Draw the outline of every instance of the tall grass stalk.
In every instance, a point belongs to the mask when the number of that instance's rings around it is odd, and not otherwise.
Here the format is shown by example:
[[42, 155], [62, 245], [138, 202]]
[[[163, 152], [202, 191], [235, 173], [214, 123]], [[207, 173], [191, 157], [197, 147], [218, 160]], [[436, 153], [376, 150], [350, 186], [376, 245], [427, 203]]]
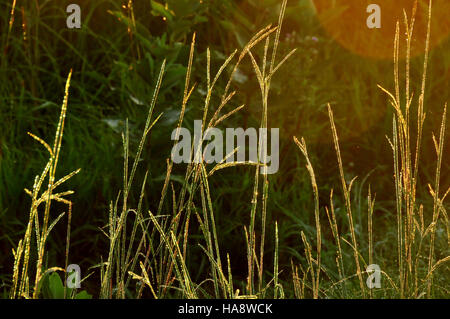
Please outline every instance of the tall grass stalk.
[[[124, 134], [124, 184], [122, 210], [118, 211], [118, 201], [111, 203], [109, 229], [110, 248], [107, 261], [102, 267], [101, 298], [125, 298], [129, 279], [138, 279], [141, 283], [136, 296], [141, 296], [144, 285], [150, 288], [154, 298], [164, 297], [169, 289], [179, 290], [186, 298], [198, 298], [199, 293], [208, 294], [201, 286], [205, 281], [198, 285], [193, 283], [187, 264], [187, 250], [189, 238], [189, 227], [192, 213], [198, 221], [206, 246], [199, 246], [205, 252], [210, 264], [214, 296], [227, 298], [244, 297], [233, 291], [232, 275], [230, 271], [230, 260], [227, 256], [228, 279], [225, 274], [220, 256], [219, 241], [214, 211], [208, 179], [218, 170], [238, 165], [252, 165], [256, 163], [229, 163], [221, 162], [207, 172], [203, 157], [199, 152], [203, 140], [194, 139], [191, 149], [191, 162], [187, 165], [184, 182], [178, 194], [172, 185], [173, 211], [172, 215], [164, 214], [164, 199], [170, 183], [173, 160], [168, 158], [167, 172], [156, 215], [149, 211], [149, 222], [144, 223], [142, 216], [135, 219], [127, 251], [124, 244], [127, 240], [126, 229], [127, 216], [130, 209], [127, 202], [131, 185], [145, 141], [145, 137], [156, 122], [150, 125], [150, 120], [156, 101], [164, 70], [163, 64], [148, 115], [147, 122], [130, 176], [128, 176], [128, 134]], [[204, 103], [202, 130], [214, 127], [244, 107], [240, 106], [220, 117], [220, 113], [237, 92], [230, 92], [233, 77], [244, 58], [251, 54], [250, 50], [277, 29], [268, 26], [256, 34], [243, 49], [232, 69], [218, 107], [212, 116], [208, 116], [214, 90], [219, 79], [236, 55], [236, 50], [219, 69], [213, 79], [211, 75], [210, 51], [207, 49], [207, 92]], [[195, 33], [191, 45], [183, 99], [174, 141], [174, 146], [178, 141], [187, 105], [196, 85], [190, 84], [195, 45]], [[142, 236], [136, 252], [131, 249], [138, 228], [142, 228]], [[139, 262], [141, 273], [136, 273], [135, 267], [140, 254], [145, 254], [145, 261]], [[200, 196], [201, 215], [197, 207], [197, 195]], [[268, 183], [266, 179], [265, 193], [268, 193]], [[144, 184], [141, 193], [141, 199], [144, 195]], [[129, 275], [125, 283], [125, 273]], [[251, 244], [254, 252], [253, 238]], [[175, 288], [177, 282], [180, 288]], [[140, 215], [140, 208], [136, 214]], [[273, 66], [272, 71], [277, 71]]]
[[[125, 294], [124, 278], [128, 267], [125, 261], [126, 234], [127, 236], [126, 227], [127, 216], [129, 212], [128, 204], [129, 194], [148, 134], [159, 118], [159, 116], [152, 124], [152, 117], [154, 108], [157, 100], [165, 69], [165, 60], [162, 64], [151, 103], [149, 107], [147, 118], [143, 134], [140, 141], [137, 152], [130, 174], [129, 175], [128, 159], [129, 153], [128, 146], [129, 142], [128, 131], [126, 132], [126, 136], [123, 136], [124, 146], [124, 176], [123, 199], [122, 208], [119, 216], [118, 206], [118, 202], [114, 205], [111, 204], [109, 226], [109, 233], [110, 245], [108, 257], [103, 274], [101, 286], [101, 298], [112, 298], [113, 294], [113, 279], [114, 263], [117, 262], [117, 296], [123, 298]], [[139, 221], [139, 219], [135, 219], [135, 223]], [[133, 245], [132, 241], [129, 245]]]
[[6, 68], [6, 62], [7, 52], [9, 48], [9, 40], [11, 32], [14, 22], [15, 16], [16, 0], [13, 0], [12, 2], [10, 14], [10, 18], [8, 24], [8, 28], [5, 40], [3, 44], [2, 64], [2, 68]]
[[338, 137], [335, 124], [332, 110], [330, 104], [328, 104], [328, 110], [335, 148], [337, 157], [342, 189], [345, 200], [345, 204], [350, 231], [352, 243], [353, 253], [354, 256], [357, 274], [359, 281], [360, 287], [363, 297], [365, 297], [365, 288], [364, 283], [362, 277], [357, 240], [355, 232], [352, 210], [351, 203], [351, 189], [356, 177], [351, 180], [347, 186], [344, 173]]
[[314, 196], [314, 211], [316, 231], [316, 251], [317, 251], [315, 263], [316, 265], [316, 271], [314, 275], [313, 263], [310, 262], [311, 269], [311, 273], [313, 280], [312, 287], [313, 285], [313, 298], [318, 300], [319, 296], [320, 277], [321, 267], [321, 248], [322, 244], [321, 231], [320, 217], [319, 212], [320, 207], [319, 202], [319, 193], [314, 170], [309, 157], [305, 140], [302, 138], [300, 142], [295, 136], [294, 141], [304, 156], [307, 162], [307, 169], [309, 173]]
[[[262, 107], [262, 112], [260, 128], [268, 128], [268, 117], [267, 119], [269, 100], [268, 102], [272, 78], [277, 71], [286, 61], [290, 57], [295, 53], [296, 49], [287, 54], [277, 65], [276, 62], [281, 30], [286, 8], [287, 0], [284, 0], [281, 7], [278, 24], [276, 31], [270, 62], [268, 60], [268, 53], [270, 41], [269, 36], [266, 40], [264, 50], [264, 54], [261, 67], [259, 66], [251, 51], [249, 53], [259, 85], [261, 93]], [[256, 242], [255, 221], [257, 208], [259, 188], [259, 176], [261, 169], [260, 165], [267, 164], [267, 145], [263, 145], [263, 141], [260, 137], [258, 151], [258, 165], [255, 169], [255, 177], [251, 207], [249, 229], [248, 239], [247, 258], [248, 267], [247, 288], [248, 294], [253, 295], [255, 287], [254, 282], [254, 274], [256, 255]], [[259, 282], [258, 286], [260, 292], [263, 285], [263, 275], [264, 247], [268, 197], [269, 183], [266, 167], [262, 166], [263, 178], [262, 187], [263, 191], [262, 198], [262, 216], [261, 214], [262, 227], [260, 243], [260, 252], [258, 278]], [[278, 277], [278, 274], [273, 275]]]
[[[394, 165], [394, 174], [396, 194], [398, 246], [398, 260], [400, 297], [419, 297], [425, 294], [430, 298], [432, 297], [432, 281], [435, 265], [443, 261], [434, 262], [435, 233], [440, 213], [439, 185], [442, 162], [442, 153], [444, 140], [446, 116], [446, 105], [444, 108], [439, 141], [433, 136], [437, 158], [434, 187], [429, 186], [434, 201], [430, 225], [424, 230], [423, 206], [419, 204], [416, 196], [417, 184], [419, 177], [419, 168], [423, 129], [423, 125], [425, 118], [424, 106], [431, 28], [432, 0], [430, 0], [428, 8], [428, 22], [422, 78], [421, 92], [417, 104], [417, 119], [416, 146], [413, 154], [410, 146], [413, 140], [410, 117], [413, 95], [410, 89], [410, 52], [414, 26], [417, 1], [415, 2], [410, 21], [404, 10], [404, 25], [406, 32], [405, 90], [404, 98], [402, 102], [400, 91], [399, 58], [400, 44], [399, 40], [400, 30], [399, 23], [397, 23], [394, 45], [394, 70], [395, 90], [394, 94], [379, 85], [381, 89], [389, 96], [390, 102], [394, 109], [393, 130], [392, 139], [388, 139], [393, 151]], [[423, 241], [428, 234], [430, 235], [428, 262], [428, 273], [420, 274], [418, 264], [424, 246]], [[422, 282], [426, 281], [426, 288], [423, 292]], [[417, 232], [421, 237], [418, 244]]]
[[[65, 261], [65, 266], [67, 269], [70, 240], [70, 227], [72, 208], [72, 202], [64, 197], [75, 193], [71, 191], [56, 193], [53, 190], [81, 171], [77, 170], [56, 181], [56, 170], [59, 160], [67, 110], [69, 93], [69, 89], [72, 71], [68, 75], [65, 88], [65, 93], [60, 115], [53, 147], [50, 147], [44, 140], [31, 133], [27, 133], [33, 138], [45, 147], [50, 156], [48, 161], [41, 175], [36, 176], [32, 191], [25, 189], [25, 191], [32, 199], [29, 219], [25, 234], [14, 253], [14, 262], [13, 281], [10, 296], [12, 298], [22, 297], [27, 298], [39, 298], [41, 280], [47, 272], [57, 268], [51, 268], [44, 271], [44, 267], [43, 263], [45, 256], [47, 240], [52, 230], [59, 221], [66, 214], [63, 213], [58, 216], [49, 224], [50, 220], [51, 207], [52, 201], [60, 202], [68, 206], [68, 221], [66, 238]], [[32, 233], [34, 229], [37, 251], [34, 287], [32, 293], [30, 290], [30, 275], [29, 264], [32, 253]], [[40, 192], [44, 182], [48, 176], [48, 183], [47, 190]], [[39, 215], [40, 207], [44, 204], [43, 215]], [[65, 271], [61, 267], [56, 269]]]

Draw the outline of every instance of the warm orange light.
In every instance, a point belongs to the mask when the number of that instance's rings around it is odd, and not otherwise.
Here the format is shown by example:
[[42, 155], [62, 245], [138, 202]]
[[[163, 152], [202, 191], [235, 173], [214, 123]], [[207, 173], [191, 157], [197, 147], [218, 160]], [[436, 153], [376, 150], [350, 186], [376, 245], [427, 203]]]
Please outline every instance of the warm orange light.
[[[386, 59], [393, 58], [393, 45], [397, 20], [399, 21], [402, 35], [406, 32], [404, 21], [403, 8], [407, 14], [410, 22], [415, 0], [313, 0], [318, 17], [326, 31], [339, 43], [346, 48], [357, 54], [368, 57]], [[430, 45], [432, 49], [450, 34], [450, 0], [433, 0], [431, 25], [432, 32]], [[411, 56], [422, 54], [425, 46], [428, 18], [428, 6], [429, 0], [418, 0], [411, 52]], [[367, 7], [372, 4], [379, 5], [381, 17], [381, 28], [369, 28], [366, 21], [373, 11], [367, 13]], [[401, 57], [405, 57], [405, 50], [401, 51]], [[406, 38], [401, 35], [401, 39]]]

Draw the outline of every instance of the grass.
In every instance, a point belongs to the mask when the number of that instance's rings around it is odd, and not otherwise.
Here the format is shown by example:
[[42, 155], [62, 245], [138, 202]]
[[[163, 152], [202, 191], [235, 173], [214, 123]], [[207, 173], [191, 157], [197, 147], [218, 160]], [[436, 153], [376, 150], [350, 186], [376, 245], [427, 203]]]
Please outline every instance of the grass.
[[[32, 297], [35, 298], [39, 297], [41, 281], [44, 275], [42, 274], [44, 257], [47, 240], [52, 229], [66, 213], [62, 213], [49, 224], [50, 218], [50, 209], [53, 202], [61, 202], [68, 205], [68, 215], [66, 249], [65, 253], [66, 257], [65, 266], [63, 270], [68, 268], [68, 259], [70, 243], [70, 224], [71, 218], [72, 202], [63, 197], [73, 194], [73, 191], [55, 193], [54, 189], [69, 179], [81, 170], [77, 170], [65, 176], [57, 181], [55, 181], [56, 170], [60, 153], [68, 102], [68, 97], [71, 74], [70, 72], [67, 81], [64, 100], [58, 124], [54, 143], [52, 148], [40, 138], [30, 132], [29, 135], [44, 146], [49, 153], [50, 157], [43, 171], [40, 175], [36, 176], [32, 191], [25, 189], [26, 193], [32, 198], [29, 220], [24, 238], [19, 243], [16, 250], [13, 250], [14, 260], [14, 267], [12, 287], [10, 295], [11, 298], [22, 297], [28, 298]], [[31, 254], [31, 238], [35, 230], [37, 258], [34, 284], [32, 284], [32, 291], [30, 291], [30, 282], [34, 283], [30, 278], [29, 269], [29, 265]], [[46, 191], [41, 193], [42, 185], [48, 176], [48, 187]], [[58, 269], [58, 266], [45, 271], [44, 273]], [[44, 204], [44, 210], [39, 209]]]
[[[36, 134], [28, 134], [45, 148], [46, 155], [39, 153], [38, 162], [48, 159], [44, 169], [35, 179], [32, 189], [24, 191], [32, 198], [28, 218], [22, 230], [19, 218], [16, 224], [5, 223], [7, 232], [0, 237], [13, 247], [14, 266], [1, 277], [10, 298], [39, 298], [45, 276], [53, 271], [62, 271], [81, 257], [88, 270], [83, 279], [95, 297], [106, 298], [433, 298], [448, 296], [449, 226], [445, 200], [450, 190], [445, 189], [445, 167], [446, 104], [443, 108], [438, 137], [432, 135], [435, 154], [434, 177], [425, 179], [428, 168], [422, 169], [427, 85], [430, 70], [428, 45], [425, 53], [418, 98], [413, 94], [414, 78], [411, 71], [416, 69], [408, 55], [405, 61], [405, 74], [401, 76], [399, 59], [401, 24], [397, 25], [394, 47], [394, 91], [378, 86], [387, 95], [392, 106], [392, 134], [385, 143], [391, 147], [392, 153], [395, 197], [389, 198], [390, 192], [383, 193], [383, 203], [376, 199], [374, 189], [392, 181], [379, 175], [380, 182], [371, 183], [363, 196], [369, 176], [360, 181], [350, 173], [344, 159], [340, 127], [330, 103], [326, 107], [329, 124], [319, 123], [330, 132], [338, 178], [327, 180], [331, 185], [319, 186], [327, 172], [317, 165], [316, 154], [321, 146], [307, 147], [308, 135], [318, 135], [307, 131], [307, 137], [288, 142], [299, 149], [293, 168], [277, 176], [259, 175], [262, 163], [208, 164], [204, 162], [178, 165], [160, 155], [154, 162], [143, 160], [154, 155], [153, 148], [170, 149], [165, 129], [185, 127], [192, 118], [202, 118], [203, 129], [247, 120], [263, 128], [273, 126], [279, 119], [272, 116], [274, 108], [283, 115], [277, 108], [285, 96], [277, 97], [272, 91], [283, 92], [279, 85], [280, 77], [300, 52], [283, 45], [281, 40], [287, 0], [282, 2], [277, 27], [268, 26], [256, 33], [240, 51], [236, 50], [220, 64], [214, 61], [216, 51], [209, 48], [197, 59], [197, 33], [193, 35], [186, 51], [175, 58], [142, 58], [142, 52], [149, 48], [136, 26], [133, 4], [130, 0], [127, 36], [134, 44], [132, 52], [126, 52], [106, 37], [99, 43], [112, 45], [106, 52], [107, 60], [115, 60], [117, 69], [107, 76], [93, 66], [80, 50], [68, 42], [71, 53], [80, 57], [82, 72], [70, 73], [63, 87], [64, 99], [52, 147], [37, 135], [49, 136], [49, 131], [34, 123], [36, 111], [44, 123], [52, 118], [54, 103], [46, 102], [47, 86], [34, 75], [17, 96], [11, 84], [2, 84], [4, 115], [16, 114], [32, 126], [15, 128], [18, 134], [37, 128]], [[107, 191], [98, 196], [109, 198], [109, 205], [99, 207], [105, 211], [85, 225], [73, 222], [76, 204], [66, 198], [72, 191], [54, 191], [63, 184], [73, 187], [68, 180], [84, 174], [83, 185], [103, 177]], [[18, 50], [20, 38], [11, 37], [15, 11], [13, 2], [4, 48], [17, 45], [15, 52], [27, 53], [28, 69], [44, 74], [37, 65], [40, 45], [37, 28], [52, 30], [45, 22], [34, 24], [34, 51]], [[254, 94], [242, 105], [233, 79], [243, 69], [253, 73], [254, 85], [260, 92], [257, 103]], [[95, 106], [101, 99], [114, 100], [116, 93], [105, 93], [108, 86], [115, 86], [121, 101], [130, 106], [123, 112], [112, 109], [96, 111]], [[116, 134], [105, 123], [97, 134], [99, 118], [110, 115], [132, 117], [115, 130], [121, 132], [122, 151], [116, 141]], [[383, 276], [381, 289], [369, 290], [366, 285], [367, 266], [373, 263], [380, 264]], [[1, 141], [6, 158], [17, 156], [10, 148], [20, 149], [22, 143], [5, 134]], [[409, 18], [405, 13], [406, 49], [408, 53], [413, 39], [414, 13]], [[69, 85], [74, 75], [84, 80], [73, 87], [76, 116], [70, 116]], [[364, 122], [366, 116], [358, 95], [363, 95], [359, 82], [352, 82], [359, 108], [357, 118]], [[116, 175], [107, 181], [108, 170], [117, 170], [118, 160], [123, 160], [122, 181]], [[96, 163], [105, 162], [104, 168], [93, 168], [82, 152], [96, 155]], [[87, 245], [94, 247], [89, 256], [78, 253], [73, 257], [68, 253]], [[97, 239], [103, 233], [105, 240], [72, 241], [95, 232]], [[10, 184], [13, 174], [2, 164], [3, 183]], [[32, 111], [12, 111], [15, 105], [34, 104]], [[58, 179], [58, 163], [66, 171], [84, 167]], [[137, 101], [148, 106], [147, 116], [143, 117], [143, 106], [137, 111], [131, 107]], [[11, 75], [14, 70], [5, 54], [1, 64]], [[6, 204], [3, 198], [0, 212], [21, 212]], [[318, 121], [312, 111], [306, 109], [306, 122]], [[168, 117], [176, 100], [181, 105], [175, 116]], [[48, 75], [51, 83], [59, 84], [61, 77]], [[150, 72], [150, 78], [144, 78], [138, 68]], [[49, 54], [51, 64], [57, 66], [60, 62]], [[101, 84], [96, 92], [89, 89], [94, 83]], [[92, 114], [92, 119], [85, 122], [84, 113]], [[340, 188], [341, 196], [335, 196], [333, 188]], [[119, 193], [114, 187], [120, 183], [124, 185]], [[229, 197], [239, 199], [234, 203], [226, 203]], [[129, 65], [137, 73], [125, 73]], [[125, 19], [117, 10], [113, 16]], [[83, 101], [87, 101], [87, 109], [80, 108]], [[86, 122], [94, 133], [82, 127]], [[188, 60], [186, 67], [180, 64], [183, 59]], [[61, 226], [63, 218], [67, 218], [67, 225]], [[92, 36], [94, 31], [87, 29], [86, 34]], [[61, 203], [67, 213], [60, 213]], [[98, 230], [93, 225], [106, 225]], [[64, 264], [64, 268], [49, 265]], [[417, 125], [411, 124], [416, 115]], [[334, 81], [332, 75], [325, 82]], [[127, 53], [133, 57], [126, 61]], [[306, 171], [301, 167], [306, 162]]]

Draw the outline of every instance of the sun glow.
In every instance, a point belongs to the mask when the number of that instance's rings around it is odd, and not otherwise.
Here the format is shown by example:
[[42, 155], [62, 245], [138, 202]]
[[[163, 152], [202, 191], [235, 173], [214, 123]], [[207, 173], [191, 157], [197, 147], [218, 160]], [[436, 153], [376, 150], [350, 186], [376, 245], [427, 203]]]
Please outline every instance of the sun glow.
[[[405, 19], [403, 7], [410, 23], [413, 13], [415, 0], [332, 0], [313, 0], [319, 20], [327, 32], [331, 36], [345, 48], [359, 55], [380, 59], [392, 59], [393, 53], [393, 41], [398, 20], [401, 32], [405, 34]], [[433, 5], [431, 25], [433, 34], [430, 44], [431, 49], [443, 41], [450, 34], [450, 21], [448, 17], [450, 10], [450, 0], [434, 0]], [[427, 29], [428, 0], [418, 0], [414, 28], [414, 40], [411, 47], [411, 57], [423, 54], [425, 45]], [[367, 19], [371, 15], [370, 11], [371, 5], [378, 5], [380, 9], [380, 16], [381, 24], [380, 28], [368, 28]], [[400, 58], [405, 57], [406, 53], [404, 49], [400, 53]]]

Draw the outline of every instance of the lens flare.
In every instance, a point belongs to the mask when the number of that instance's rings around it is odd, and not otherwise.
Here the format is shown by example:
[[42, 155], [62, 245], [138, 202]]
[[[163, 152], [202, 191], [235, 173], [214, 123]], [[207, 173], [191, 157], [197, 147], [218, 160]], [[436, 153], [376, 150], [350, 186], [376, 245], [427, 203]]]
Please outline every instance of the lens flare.
[[[409, 21], [411, 21], [415, 0], [313, 0], [318, 17], [325, 30], [341, 45], [354, 53], [367, 57], [379, 59], [393, 59], [393, 42], [397, 22], [399, 20], [402, 34], [406, 32], [405, 26], [404, 9]], [[443, 41], [450, 34], [450, 20], [448, 16], [450, 12], [450, 0], [434, 0], [433, 5], [431, 26], [433, 34], [430, 45], [431, 49]], [[412, 57], [423, 54], [426, 40], [428, 10], [429, 0], [419, 0], [417, 4], [417, 11], [415, 21], [411, 53]], [[380, 28], [375, 27], [369, 22], [371, 15], [376, 13], [371, 5], [378, 5], [380, 17]], [[404, 58], [406, 53], [404, 49], [401, 53], [400, 58]]]

